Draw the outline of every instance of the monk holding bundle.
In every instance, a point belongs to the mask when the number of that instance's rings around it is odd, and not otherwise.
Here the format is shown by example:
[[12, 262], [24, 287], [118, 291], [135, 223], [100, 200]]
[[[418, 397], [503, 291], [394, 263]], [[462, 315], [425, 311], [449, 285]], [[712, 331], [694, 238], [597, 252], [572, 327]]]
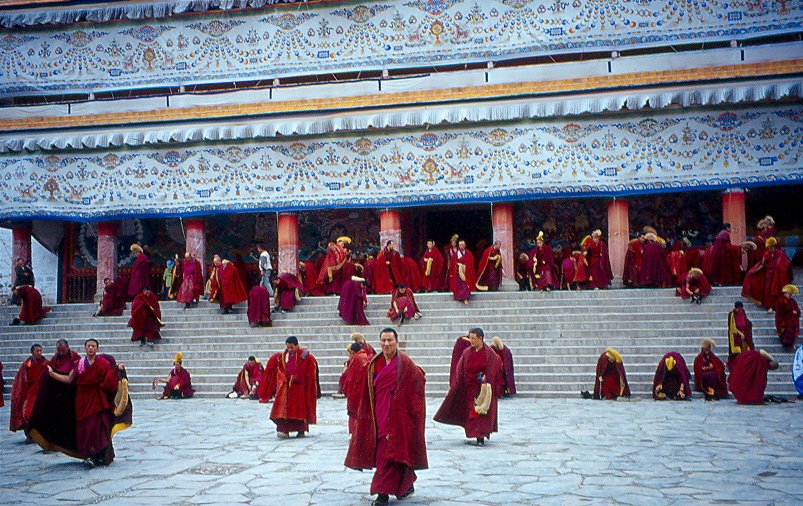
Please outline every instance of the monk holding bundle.
[[435, 292], [445, 290], [444, 257], [435, 245], [435, 241], [429, 239], [427, 242], [427, 249], [421, 257], [421, 266], [423, 289], [426, 292]]
[[35, 288], [31, 286], [24, 285], [15, 287], [13, 290], [14, 295], [20, 300], [21, 305], [18, 317], [13, 319], [10, 325], [17, 325], [21, 324], [32, 325], [38, 323], [47, 313], [51, 311], [51, 308], [43, 306], [41, 293]]
[[712, 349], [716, 344], [710, 339], [704, 339], [701, 344], [701, 350], [695, 359], [694, 364], [694, 370], [695, 390], [702, 392], [706, 401], [718, 400], [723, 399], [728, 397], [724, 363], [713, 353]]
[[42, 356], [42, 345], [35, 344], [30, 347], [31, 356], [25, 360], [19, 369], [13, 381], [10, 400], [11, 404], [9, 430], [14, 431], [23, 430], [27, 433], [27, 424], [31, 416], [40, 387], [43, 376], [47, 369], [48, 360]]
[[474, 258], [471, 252], [466, 249], [466, 244], [464, 240], [458, 241], [458, 249], [455, 255], [455, 262], [456, 276], [454, 282], [453, 295], [455, 300], [467, 305], [469, 301], [472, 291], [476, 291], [476, 274], [474, 265]]
[[110, 278], [104, 278], [104, 291], [102, 299], [94, 316], [121, 316], [126, 306], [126, 293], [119, 283], [111, 280]]
[[653, 400], [691, 400], [691, 391], [689, 381], [689, 372], [684, 359], [678, 352], [669, 352], [664, 355], [659, 363], [654, 376], [653, 383]]
[[765, 391], [767, 383], [767, 371], [778, 369], [779, 365], [765, 350], [748, 350], [738, 355], [730, 365], [731, 374], [728, 380], [730, 390], [739, 404], [763, 404]]
[[132, 328], [131, 342], [139, 341], [141, 346], [147, 345], [153, 348], [155, 340], [161, 339], [160, 330], [163, 325], [161, 318], [161, 311], [158, 299], [149, 287], [145, 287], [143, 291], [136, 296], [132, 302], [131, 309], [131, 317], [127, 325]]
[[580, 393], [585, 398], [615, 400], [620, 397], [630, 397], [631, 394], [624, 367], [621, 355], [614, 348], [608, 348], [600, 356], [597, 362], [595, 382], [593, 396], [587, 390]]

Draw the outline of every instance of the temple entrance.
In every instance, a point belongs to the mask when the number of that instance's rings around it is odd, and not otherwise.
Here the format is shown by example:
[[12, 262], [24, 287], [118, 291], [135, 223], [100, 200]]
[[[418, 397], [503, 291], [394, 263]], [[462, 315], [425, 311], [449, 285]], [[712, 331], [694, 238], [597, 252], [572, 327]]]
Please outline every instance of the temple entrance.
[[473, 251], [483, 248], [491, 243], [493, 236], [491, 210], [490, 204], [481, 204], [477, 205], [459, 205], [440, 208], [427, 208], [412, 210], [412, 226], [410, 242], [412, 249], [412, 254], [417, 257], [424, 251], [428, 239], [436, 240], [437, 247], [441, 248], [448, 243], [452, 235], [456, 233], [465, 240], [468, 248]]

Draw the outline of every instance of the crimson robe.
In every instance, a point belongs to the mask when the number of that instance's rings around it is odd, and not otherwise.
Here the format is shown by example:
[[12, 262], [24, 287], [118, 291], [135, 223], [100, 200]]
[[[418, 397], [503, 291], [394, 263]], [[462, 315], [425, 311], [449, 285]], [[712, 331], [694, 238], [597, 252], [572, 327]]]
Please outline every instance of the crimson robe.
[[76, 450], [80, 456], [87, 458], [104, 453], [104, 463], [108, 464], [114, 459], [111, 436], [113, 417], [113, 396], [116, 392], [118, 387], [118, 379], [117, 372], [105, 358], [96, 355], [92, 364], [85, 358], [80, 358], [74, 366], [77, 370], [76, 381], [75, 413], [76, 419]]
[[317, 296], [322, 296], [324, 294], [317, 285], [317, 271], [313, 262], [309, 261], [302, 261], [299, 263], [304, 265], [304, 269], [299, 268], [296, 275], [298, 279], [303, 286], [303, 290], [306, 295]]
[[597, 242], [590, 238], [585, 244], [584, 248], [588, 262], [588, 279], [590, 288], [607, 288], [612, 282], [613, 276], [607, 246], [601, 239]]
[[[74, 383], [66, 384], [53, 379], [45, 372], [42, 377], [39, 389], [28, 424], [28, 431], [36, 431], [46, 440], [52, 443], [65, 448], [75, 448], [76, 443], [75, 424], [75, 397], [76, 387]], [[74, 351], [70, 350], [69, 354], [61, 355], [55, 354], [49, 361], [49, 365], [55, 373], [65, 376], [69, 376], [80, 356]]]
[[[178, 259], [174, 261], [174, 265], [171, 271], [171, 284], [168, 291], [168, 299], [176, 299], [182, 284], [182, 278], [183, 272], [182, 264], [183, 260], [178, 260]], [[203, 290], [203, 282], [201, 286]]]
[[391, 250], [385, 247], [378, 253], [374, 267], [373, 292], [377, 294], [390, 294], [396, 286], [405, 282], [404, 273], [405, 268], [399, 253], [395, 250]]
[[248, 318], [249, 325], [272, 326], [270, 297], [266, 288], [262, 285], [255, 285], [249, 293], [248, 300], [248, 308], [247, 312]]
[[514, 371], [514, 366], [512, 354], [508, 346], [503, 344], [502, 350], [492, 347], [499, 357], [502, 363], [503, 370], [502, 381], [503, 379], [502, 390], [502, 395], [515, 395], [516, 391]]
[[126, 307], [126, 293], [120, 285], [119, 281], [115, 281], [104, 287], [103, 297], [101, 303], [101, 316], [117, 316], [122, 315]]
[[286, 349], [282, 354], [276, 365], [276, 390], [274, 403], [269, 417], [277, 426], [277, 432], [305, 432], [309, 430], [309, 425], [317, 423], [316, 407], [318, 394], [317, 381], [317, 362], [308, 350], [299, 348], [291, 355]]
[[671, 279], [674, 286], [681, 286], [681, 279], [688, 271], [684, 249], [680, 240], [675, 240], [667, 256], [667, 262], [670, 272]]
[[[735, 309], [729, 312], [728, 319], [729, 350], [728, 359], [728, 366], [730, 369], [733, 359], [742, 352], [755, 349], [752, 337], [752, 322], [748, 319], [744, 310], [737, 312]], [[745, 335], [742, 339], [736, 332], [736, 329]]]
[[10, 431], [27, 430], [27, 423], [31, 416], [44, 374], [47, 374], [48, 359], [41, 357], [36, 360], [31, 356], [22, 363], [12, 383], [9, 427]]
[[615, 399], [619, 397], [630, 397], [631, 394], [624, 367], [623, 362], [611, 362], [603, 351], [597, 362], [594, 391], [593, 397], [596, 399]]
[[269, 358], [264, 368], [263, 373], [259, 387], [258, 392], [260, 399], [260, 403], [267, 403], [276, 395], [276, 382], [278, 365], [283, 353], [277, 352]]
[[247, 300], [248, 296], [239, 271], [238, 267], [234, 264], [227, 261], [223, 261], [220, 276], [220, 295], [219, 300], [221, 307], [229, 307]]
[[454, 293], [456, 289], [456, 284], [458, 276], [457, 271], [457, 256], [458, 248], [453, 248], [449, 245], [444, 248], [444, 258], [446, 262], [446, 268], [445, 272], [446, 284], [449, 290]]
[[711, 388], [717, 398], [727, 398], [728, 394], [725, 370], [725, 366], [721, 361], [713, 352], [702, 350], [695, 359], [694, 364], [694, 374], [695, 390], [705, 393], [708, 388]]
[[490, 246], [484, 250], [477, 268], [476, 281], [476, 286], [479, 291], [498, 291], [500, 285], [502, 280], [502, 259], [501, 252]]
[[178, 398], [189, 398], [193, 397], [195, 390], [192, 386], [190, 373], [182, 367], [179, 371], [175, 366], [170, 372], [162, 394], [163, 397]]
[[553, 250], [549, 244], [544, 243], [541, 247], [537, 246], [531, 251], [531, 257], [533, 261], [533, 266], [534, 270], [537, 274], [535, 281], [537, 288], [541, 290], [557, 288], [559, 283], [557, 276]]
[[21, 306], [18, 317], [21, 322], [32, 325], [36, 323], [43, 318], [52, 309], [48, 307], [43, 307], [41, 294], [35, 287], [24, 285], [16, 288], [17, 294], [21, 302]]
[[672, 281], [663, 246], [658, 241], [646, 240], [643, 246], [643, 254], [642, 265], [639, 274], [638, 286], [642, 287], [657, 287], [659, 288], [671, 286]]
[[355, 281], [352, 279], [348, 279], [342, 285], [338, 307], [339, 314], [344, 321], [348, 324], [357, 325], [369, 325], [364, 309], [367, 302], [367, 298], [365, 286], [361, 281]]
[[153, 341], [157, 339], [161, 339], [160, 333], [161, 323], [161, 311], [158, 299], [153, 292], [143, 293], [137, 295], [132, 302], [131, 307], [131, 317], [127, 325], [132, 328], [131, 341], [137, 341], [144, 337], [149, 341]]
[[775, 306], [775, 322], [776, 330], [782, 345], [788, 347], [793, 346], [799, 334], [800, 310], [797, 301], [793, 298], [788, 298], [781, 296], [778, 300]]
[[449, 381], [450, 387], [454, 386], [457, 379], [457, 367], [464, 350], [470, 346], [470, 341], [468, 336], [461, 336], [456, 341], [454, 345], [450, 365], [450, 372]]
[[413, 291], [409, 288], [405, 287], [404, 289], [394, 289], [392, 293], [391, 304], [389, 309], [385, 315], [391, 320], [394, 321], [403, 315], [404, 319], [412, 319], [419, 310], [414, 298]]
[[360, 405], [362, 383], [366, 381], [365, 375], [368, 364], [373, 357], [364, 346], [350, 358], [343, 378], [342, 393], [346, 396], [347, 408], [347, 414], [349, 418], [349, 434], [354, 434], [356, 430], [357, 415]]
[[135, 259], [131, 269], [129, 283], [127, 293], [129, 299], [133, 299], [137, 295], [143, 291], [145, 287], [152, 289], [151, 282], [151, 270], [152, 264], [148, 256], [141, 252]]
[[[658, 385], [662, 386], [661, 392], [665, 393], [668, 400], [690, 400], [692, 393], [689, 380], [690, 374], [684, 359], [678, 352], [668, 352], [661, 359], [654, 374], [652, 394], [655, 400], [661, 400], [656, 392]], [[667, 369], [665, 360], [670, 357], [675, 360], [675, 367], [670, 371]], [[680, 391], [681, 385], [683, 388], [684, 398], [680, 399]]]
[[190, 303], [199, 299], [203, 292], [203, 282], [202, 267], [199, 261], [193, 258], [184, 258], [181, 263], [181, 272], [180, 287], [177, 293], [176, 300], [180, 303]]
[[714, 285], [733, 285], [738, 284], [740, 277], [740, 247], [731, 244], [730, 233], [726, 230], [722, 230], [716, 236], [710, 250], [705, 255], [703, 259], [703, 270]]
[[263, 370], [262, 365], [257, 362], [252, 363], [246, 362], [243, 366], [237, 377], [234, 385], [232, 389], [238, 396], [248, 396], [251, 392], [251, 388], [255, 385], [259, 385], [263, 375]]
[[457, 273], [453, 291], [454, 300], [459, 301], [468, 300], [472, 292], [476, 290], [476, 276], [474, 264], [474, 258], [472, 254], [469, 250], [465, 250], [456, 254], [456, 263]]
[[623, 282], [625, 286], [638, 286], [639, 276], [643, 258], [643, 246], [644, 240], [637, 238], [629, 241], [625, 256], [623, 274]]
[[301, 295], [305, 290], [305, 287], [296, 275], [288, 273], [280, 273], [277, 277], [278, 282], [276, 286], [279, 302], [279, 306], [282, 310], [289, 311], [293, 310], [296, 304], [300, 299]]
[[349, 278], [343, 278], [343, 274], [340, 272], [346, 261], [348, 256], [348, 251], [343, 247], [336, 243], [332, 243], [329, 247], [326, 255], [323, 259], [320, 269], [318, 270], [317, 287], [322, 293], [329, 294], [335, 293], [339, 294], [343, 281]]
[[743, 285], [742, 295], [767, 308], [774, 308], [777, 301], [781, 296], [781, 291], [784, 286], [789, 283], [792, 277], [790, 260], [781, 249], [776, 247], [766, 249], [763, 255], [761, 263], [755, 266], [746, 274]]
[[209, 270], [209, 277], [207, 282], [208, 298], [208, 302], [220, 302], [222, 294], [221, 286], [222, 264], [216, 264], [214, 262]]
[[[457, 366], [455, 385], [451, 387], [439, 409], [435, 415], [433, 420], [450, 425], [457, 425], [463, 427], [467, 438], [488, 438], [492, 432], [498, 432], [497, 413], [497, 406], [498, 398], [502, 391], [502, 364], [497, 354], [486, 344], [479, 351], [471, 347], [464, 350]], [[492, 398], [489, 410], [485, 415], [477, 414], [474, 408], [474, 400], [478, 397], [482, 383], [487, 383], [491, 386]]]
[[689, 298], [694, 294], [695, 290], [699, 290], [699, 295], [704, 298], [710, 295], [712, 288], [705, 275], [706, 274], [701, 274], [697, 277], [690, 277], [688, 272], [683, 275], [680, 281], [680, 286], [676, 288], [676, 296], [680, 296], [684, 300]]
[[739, 404], [763, 404], [765, 391], [767, 383], [767, 372], [769, 368], [769, 361], [756, 350], [747, 350], [738, 355], [729, 366], [731, 371], [728, 381], [731, 393]]
[[423, 283], [423, 288], [425, 292], [441, 291], [445, 290], [444, 259], [440, 251], [435, 247], [424, 252], [421, 259], [421, 275]]

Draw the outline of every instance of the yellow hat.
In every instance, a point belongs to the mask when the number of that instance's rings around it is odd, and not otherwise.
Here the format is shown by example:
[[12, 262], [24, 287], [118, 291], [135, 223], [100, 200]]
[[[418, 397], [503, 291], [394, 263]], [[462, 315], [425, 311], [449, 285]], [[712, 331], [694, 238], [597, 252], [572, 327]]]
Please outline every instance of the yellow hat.
[[618, 363], [622, 363], [622, 358], [618, 351], [612, 348], [608, 348], [607, 350], [606, 348], [605, 354], [608, 358]]
[[341, 236], [337, 238], [337, 242], [342, 242], [346, 244], [351, 244], [352, 242], [351, 238], [347, 236]]
[[714, 341], [710, 338], [706, 338], [701, 341], [701, 349], [705, 347], [708, 344], [709, 348], [713, 348], [716, 346]]
[[130, 246], [130, 251], [134, 252], [138, 252], [143, 253], [143, 249], [139, 244], [135, 243]]
[[183, 357], [183, 353], [181, 352], [177, 352], [174, 358], [174, 363], [178, 363], [181, 364], [182, 362]]
[[543, 231], [539, 231], [538, 236], [537, 234], [536, 240], [540, 240], [543, 241], [544, 239], [544, 235]]
[[498, 350], [502, 350], [504, 346], [502, 340], [498, 336], [494, 336], [492, 340], [492, 346]]
[[642, 234], [650, 233], [650, 232], [657, 235], [657, 231], [654, 227], [650, 226], [644, 226], [642, 230]]
[[757, 249], [757, 246], [755, 242], [751, 241], [746, 241], [742, 243], [742, 247], [746, 249], [755, 250]]
[[355, 342], [361, 343], [365, 342], [365, 338], [364, 337], [361, 333], [356, 333], [356, 332], [351, 334], [350, 339]]
[[768, 247], [773, 247], [777, 245], [777, 239], [774, 237], [770, 237], [765, 240], [765, 247], [770, 248]]
[[450, 242], [453, 241], [458, 241], [459, 237], [459, 235], [455, 233], [456, 234], [453, 234], [450, 240]]
[[769, 353], [762, 349], [761, 350], [760, 348], [759, 353], [768, 360], [773, 362], [775, 361], [773, 357]]
[[674, 368], [676, 364], [676, 360], [671, 356], [670, 356], [665, 359], [666, 370], [671, 372]]
[[602, 233], [600, 229], [597, 229], [593, 231], [591, 235], [593, 239], [593, 237], [601, 237], [602, 235]]
[[691, 268], [689, 271], [689, 275], [693, 277], [698, 277], [703, 274], [703, 271], [701, 269], [697, 268]]
[[797, 295], [799, 292], [798, 288], [794, 285], [790, 284], [786, 284], [782, 289], [782, 293], [789, 293], [792, 295]]

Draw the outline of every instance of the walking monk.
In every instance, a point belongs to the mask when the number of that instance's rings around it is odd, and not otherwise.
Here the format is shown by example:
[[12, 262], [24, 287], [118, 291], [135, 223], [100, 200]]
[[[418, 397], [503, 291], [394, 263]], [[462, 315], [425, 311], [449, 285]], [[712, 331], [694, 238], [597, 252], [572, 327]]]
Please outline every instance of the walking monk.
[[10, 423], [8, 428], [12, 431], [25, 430], [27, 437], [27, 423], [30, 418], [40, 386], [42, 377], [48, 366], [48, 360], [42, 356], [42, 345], [35, 344], [30, 347], [31, 356], [25, 360], [19, 369], [13, 381], [11, 394]]
[[318, 366], [315, 359], [308, 350], [299, 347], [298, 339], [294, 336], [290, 336], [285, 340], [286, 348], [278, 360], [268, 364], [268, 368], [275, 367], [276, 381], [275, 400], [271, 411], [270, 418], [276, 425], [278, 437], [282, 439], [289, 438], [289, 432], [297, 432], [297, 437], [303, 437], [309, 429], [309, 425], [317, 422], [316, 412], [318, 391], [317, 384], [317, 376]]

